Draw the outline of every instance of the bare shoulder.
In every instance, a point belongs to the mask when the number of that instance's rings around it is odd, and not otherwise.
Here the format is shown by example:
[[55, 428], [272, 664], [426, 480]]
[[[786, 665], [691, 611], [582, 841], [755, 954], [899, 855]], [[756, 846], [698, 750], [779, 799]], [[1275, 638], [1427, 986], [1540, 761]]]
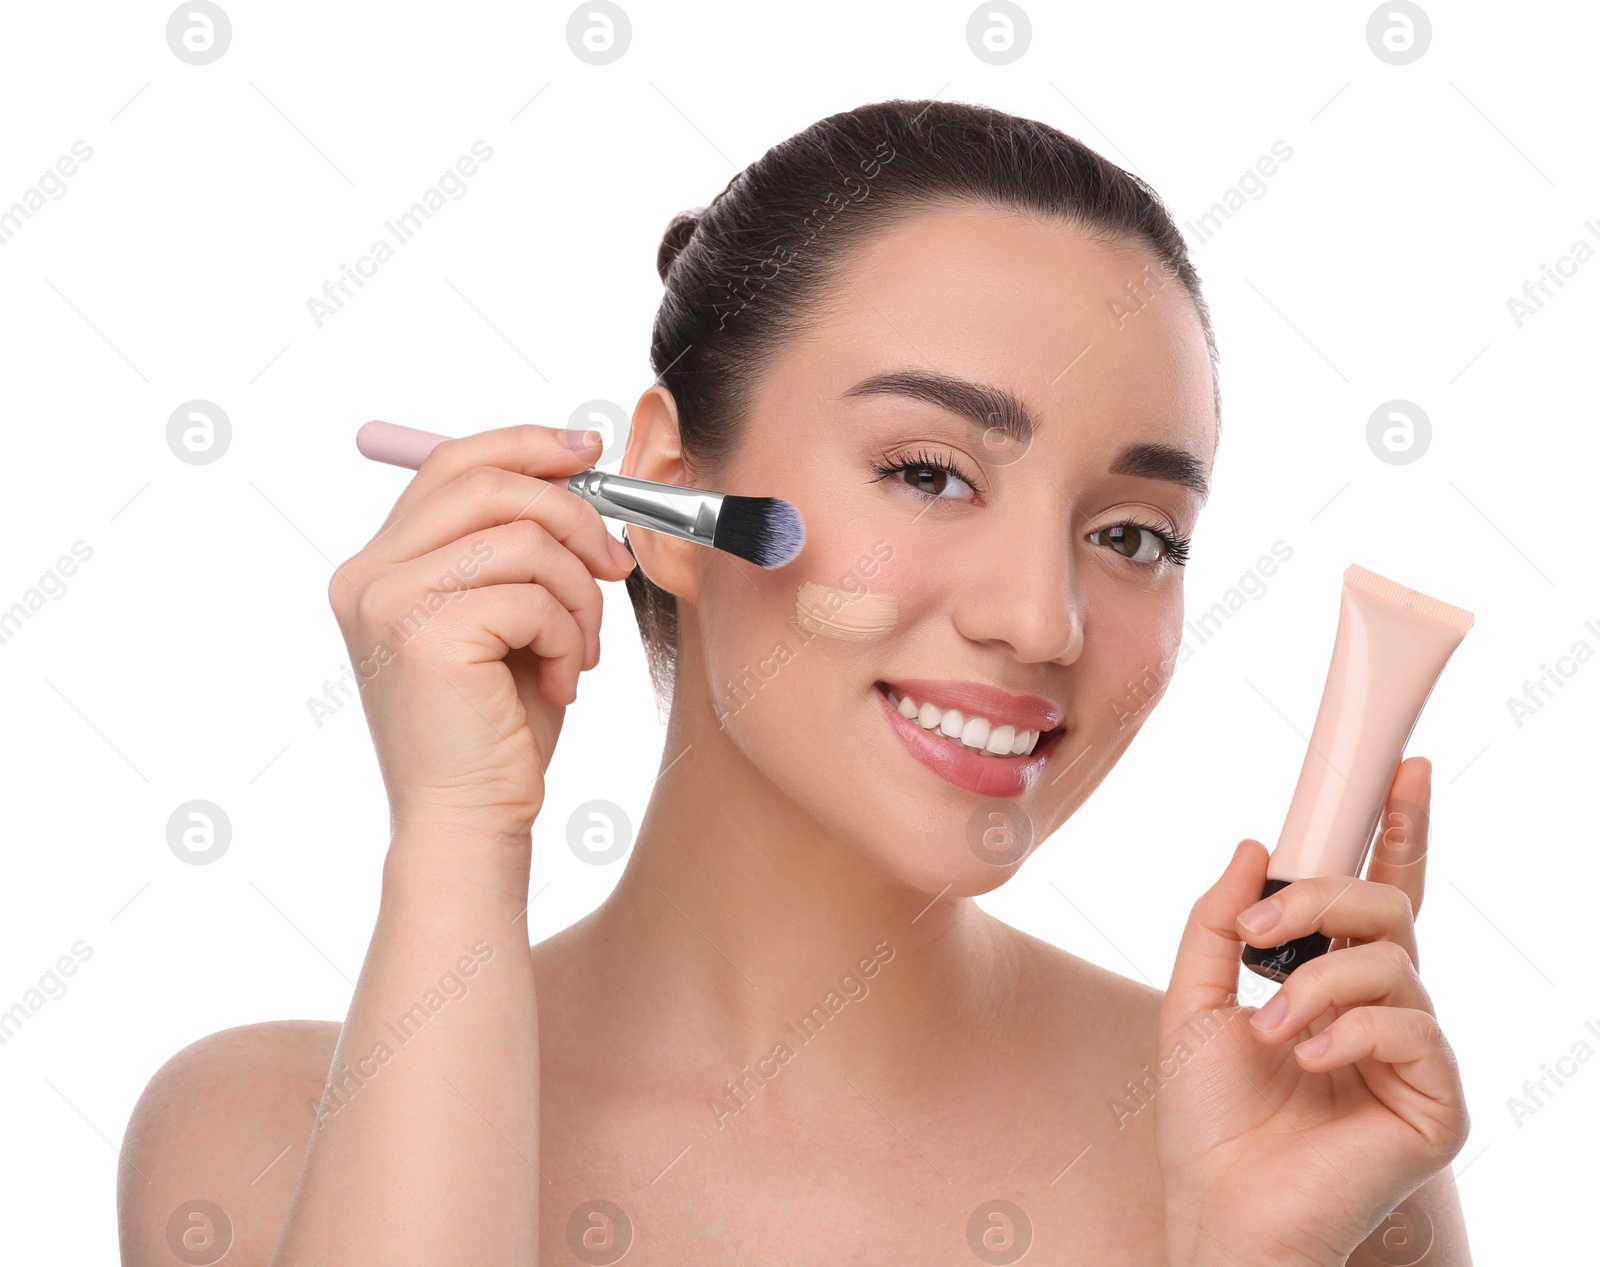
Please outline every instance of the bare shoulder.
[[210, 1034], [176, 1053], [154, 1074], [134, 1108], [126, 1130], [118, 1176], [119, 1236], [124, 1267], [202, 1260], [194, 1255], [211, 1249], [239, 1267], [268, 1264], [285, 1217], [341, 1028], [338, 1022], [293, 1020], [246, 1025]]
[[1035, 1176], [1022, 1204], [1032, 1212], [1041, 1236], [1058, 1237], [1064, 1262], [1166, 1263], [1163, 1190], [1153, 1113], [1143, 1111], [1150, 1098], [1132, 1098], [1156, 1060], [1163, 992], [1137, 976], [1125, 976], [1007, 925], [1000, 944], [1006, 948], [1015, 997], [1008, 1009], [1016, 1029], [1001, 1045], [1009, 1055], [1005, 1071], [1012, 1094], [1024, 1109], [1010, 1126], [1017, 1173]]
[[1157, 1047], [1159, 1014], [1166, 992], [1089, 961], [1006, 924], [1005, 936], [1016, 959], [1017, 973], [1026, 1006], [1023, 1014], [1042, 1030], [1064, 1039], [1069, 1033], [1092, 1039], [1092, 1049], [1122, 1066], [1131, 1057], [1136, 1063]]

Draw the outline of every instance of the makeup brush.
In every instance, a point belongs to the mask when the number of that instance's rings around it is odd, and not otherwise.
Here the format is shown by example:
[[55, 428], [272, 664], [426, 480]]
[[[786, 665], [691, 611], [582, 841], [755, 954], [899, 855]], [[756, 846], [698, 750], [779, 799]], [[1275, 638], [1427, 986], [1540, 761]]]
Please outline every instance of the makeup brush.
[[[806, 540], [803, 519], [793, 504], [780, 498], [736, 496], [591, 470], [548, 480], [582, 498], [604, 516], [728, 552], [764, 568], [782, 567], [798, 556]], [[360, 427], [355, 437], [358, 450], [369, 459], [417, 470], [433, 447], [450, 437], [373, 419]]]

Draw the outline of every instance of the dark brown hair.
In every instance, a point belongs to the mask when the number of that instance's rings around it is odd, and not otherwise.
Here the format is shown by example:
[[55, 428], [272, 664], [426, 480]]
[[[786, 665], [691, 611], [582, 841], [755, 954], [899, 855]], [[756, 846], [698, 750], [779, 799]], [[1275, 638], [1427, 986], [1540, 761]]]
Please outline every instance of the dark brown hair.
[[[1166, 277], [1180, 280], [1200, 315], [1212, 360], [1214, 400], [1220, 416], [1216, 342], [1185, 241], [1151, 186], [1052, 126], [987, 107], [952, 102], [895, 99], [828, 116], [772, 148], [734, 177], [709, 206], [679, 213], [667, 226], [656, 263], [666, 288], [652, 328], [651, 367], [676, 401], [685, 465], [697, 472], [713, 472], [738, 443], [754, 390], [771, 358], [825, 308], [832, 280], [848, 265], [853, 248], [925, 208], [965, 201], [1034, 213], [1065, 222], [1104, 245], [1142, 245], [1154, 254]], [[656, 690], [663, 703], [671, 697], [678, 641], [676, 598], [654, 585], [637, 566], [626, 582]]]

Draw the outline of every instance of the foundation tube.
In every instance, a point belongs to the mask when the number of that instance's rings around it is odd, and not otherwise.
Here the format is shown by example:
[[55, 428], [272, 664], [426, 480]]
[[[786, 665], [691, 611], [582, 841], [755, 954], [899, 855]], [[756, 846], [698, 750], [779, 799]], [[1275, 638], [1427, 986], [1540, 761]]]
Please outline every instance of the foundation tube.
[[[1352, 564], [1344, 574], [1339, 620], [1329, 672], [1303, 766], [1278, 842], [1270, 857], [1262, 897], [1267, 898], [1296, 879], [1329, 875], [1358, 876], [1379, 824], [1388, 793], [1412, 730], [1448, 659], [1473, 625], [1474, 615]], [[1255, 973], [1282, 982], [1302, 963], [1328, 952], [1332, 939], [1318, 932], [1272, 948], [1244, 947], [1242, 961]]]

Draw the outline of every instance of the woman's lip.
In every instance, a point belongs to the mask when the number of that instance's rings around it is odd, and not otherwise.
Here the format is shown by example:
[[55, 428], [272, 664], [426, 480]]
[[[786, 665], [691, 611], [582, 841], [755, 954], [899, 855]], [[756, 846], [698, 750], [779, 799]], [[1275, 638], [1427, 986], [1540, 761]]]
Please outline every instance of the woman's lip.
[[953, 786], [981, 796], [996, 798], [1014, 797], [1025, 793], [1036, 783], [1065, 730], [1059, 730], [1040, 736], [1032, 754], [1008, 756], [979, 755], [908, 720], [889, 701], [883, 684], [875, 684], [873, 693], [891, 728], [913, 757]]
[[1061, 725], [1064, 716], [1061, 708], [1038, 696], [1018, 696], [993, 686], [971, 681], [919, 679], [885, 679], [880, 684], [895, 692], [897, 696], [908, 695], [918, 704], [930, 702], [942, 709], [958, 709], [965, 715], [979, 715], [998, 725], [1010, 724], [1019, 729], [1050, 731]]

